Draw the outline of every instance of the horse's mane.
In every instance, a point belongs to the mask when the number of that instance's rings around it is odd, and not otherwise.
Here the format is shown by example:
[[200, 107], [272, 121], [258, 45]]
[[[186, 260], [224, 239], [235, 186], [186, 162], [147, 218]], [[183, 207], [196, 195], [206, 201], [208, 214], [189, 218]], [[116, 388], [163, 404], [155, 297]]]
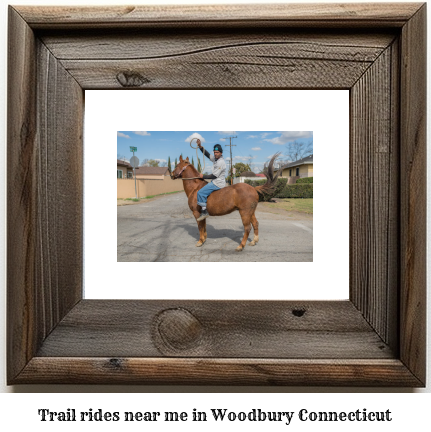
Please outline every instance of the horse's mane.
[[[187, 177], [198, 177], [200, 174], [198, 170], [190, 163], [189, 164], [186, 169], [187, 171], [189, 168], [189, 166], [192, 170], [192, 174], [187, 174]], [[204, 182], [206, 184], [205, 180], [201, 179], [197, 179], [195, 180], [200, 180]]]

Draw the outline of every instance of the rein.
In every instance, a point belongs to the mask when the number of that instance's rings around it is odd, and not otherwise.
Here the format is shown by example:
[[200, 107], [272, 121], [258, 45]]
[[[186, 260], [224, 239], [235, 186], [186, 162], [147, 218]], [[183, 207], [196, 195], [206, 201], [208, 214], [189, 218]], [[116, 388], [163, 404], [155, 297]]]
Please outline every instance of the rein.
[[179, 173], [177, 178], [176, 176], [176, 179], [180, 179], [179, 178], [183, 180], [197, 179], [201, 179], [200, 177], [184, 178], [180, 177], [183, 171], [190, 165], [192, 164], [187, 164], [189, 165], [184, 166], [180, 173]]

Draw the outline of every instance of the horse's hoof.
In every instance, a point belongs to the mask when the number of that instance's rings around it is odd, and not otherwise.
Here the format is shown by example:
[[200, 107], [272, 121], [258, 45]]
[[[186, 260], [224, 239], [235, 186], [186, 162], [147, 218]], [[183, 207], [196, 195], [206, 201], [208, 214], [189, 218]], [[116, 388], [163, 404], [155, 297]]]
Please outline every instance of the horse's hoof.
[[197, 247], [201, 247], [205, 242], [206, 241], [200, 242], [202, 241], [198, 241], [195, 246]]
[[243, 250], [244, 248], [242, 246], [238, 246], [236, 249], [237, 252], [238, 250], [238, 252]]
[[250, 246], [255, 246], [256, 244], [256, 242], [252, 241], [250, 244]]

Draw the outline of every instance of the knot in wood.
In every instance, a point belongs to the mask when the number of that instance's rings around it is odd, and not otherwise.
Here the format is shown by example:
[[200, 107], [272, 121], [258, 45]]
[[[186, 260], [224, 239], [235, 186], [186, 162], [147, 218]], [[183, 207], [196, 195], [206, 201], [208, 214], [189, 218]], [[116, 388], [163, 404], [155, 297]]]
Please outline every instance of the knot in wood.
[[192, 348], [199, 344], [203, 331], [201, 323], [188, 311], [186, 309], [178, 308], [176, 309], [168, 309], [161, 312], [156, 318], [156, 329], [161, 339], [167, 346], [176, 350], [183, 350]]
[[141, 73], [130, 71], [125, 71], [127, 72], [122, 72], [118, 73], [116, 77], [118, 82], [124, 87], [138, 87], [142, 86], [142, 85], [150, 82], [151, 81], [140, 74]]

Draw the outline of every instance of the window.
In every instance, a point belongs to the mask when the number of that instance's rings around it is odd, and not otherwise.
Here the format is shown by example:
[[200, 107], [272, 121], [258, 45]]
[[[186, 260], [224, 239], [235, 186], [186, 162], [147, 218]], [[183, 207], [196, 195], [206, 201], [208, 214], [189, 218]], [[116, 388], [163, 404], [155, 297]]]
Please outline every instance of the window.
[[296, 176], [299, 176], [299, 168], [300, 167], [296, 168]]
[[117, 179], [121, 179], [123, 178], [122, 174], [123, 174], [122, 170], [118, 170], [117, 168]]
[[289, 171], [289, 175], [291, 178], [292, 174], [292, 169], [290, 169]]
[[128, 178], [133, 178], [133, 173], [129, 171], [128, 174]]

